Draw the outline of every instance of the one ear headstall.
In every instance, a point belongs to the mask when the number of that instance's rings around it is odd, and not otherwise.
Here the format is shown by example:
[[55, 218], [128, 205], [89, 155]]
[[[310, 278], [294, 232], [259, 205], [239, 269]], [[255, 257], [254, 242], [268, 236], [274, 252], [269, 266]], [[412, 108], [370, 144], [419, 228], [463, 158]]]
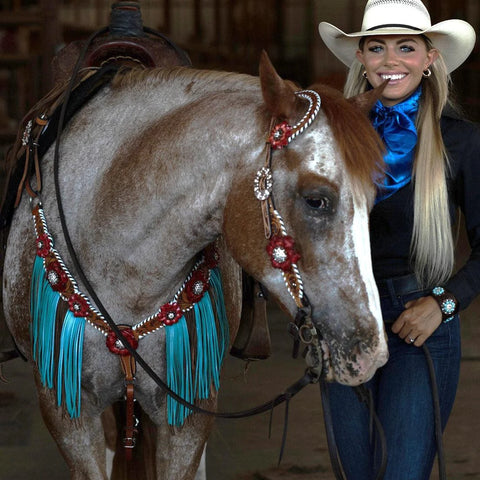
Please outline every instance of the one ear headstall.
[[318, 93], [312, 90], [305, 90], [296, 92], [295, 95], [308, 100], [309, 104], [307, 111], [300, 121], [292, 127], [286, 121], [282, 122], [274, 127], [271, 132], [268, 141], [271, 145], [273, 149], [281, 149], [286, 146], [298, 135], [304, 131], [314, 120], [320, 110], [321, 104], [321, 99]]
[[273, 267], [281, 270], [285, 283], [290, 294], [299, 308], [304, 306], [303, 299], [304, 295], [303, 284], [297, 264], [300, 256], [295, 249], [294, 240], [288, 235], [282, 218], [275, 208], [273, 200], [273, 179], [271, 168], [272, 150], [282, 149], [290, 143], [296, 136], [305, 131], [314, 120], [320, 110], [321, 99], [318, 93], [312, 90], [301, 90], [294, 94], [309, 101], [309, 106], [307, 111], [300, 121], [292, 127], [285, 121], [272, 127], [267, 143], [267, 156], [265, 166], [257, 172], [254, 182], [254, 194], [261, 203], [265, 234], [269, 242], [266, 248]]

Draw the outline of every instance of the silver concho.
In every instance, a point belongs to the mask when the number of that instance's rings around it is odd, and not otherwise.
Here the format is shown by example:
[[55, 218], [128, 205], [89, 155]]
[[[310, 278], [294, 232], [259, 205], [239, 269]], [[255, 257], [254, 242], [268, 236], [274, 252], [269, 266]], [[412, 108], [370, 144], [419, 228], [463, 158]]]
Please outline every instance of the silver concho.
[[195, 295], [200, 295], [202, 294], [204, 290], [204, 286], [203, 282], [199, 281], [195, 281], [192, 290]]
[[273, 183], [273, 179], [272, 174], [270, 168], [264, 167], [257, 172], [254, 182], [254, 193], [256, 197], [259, 201], [263, 201], [267, 199], [271, 195], [272, 191]]
[[33, 124], [32, 120], [29, 120], [25, 127], [22, 137], [22, 145], [25, 146], [27, 145], [30, 139], [31, 131]]
[[287, 259], [288, 258], [286, 250], [282, 247], [278, 246], [273, 250], [273, 254], [272, 255], [274, 260], [279, 263], [284, 263]]
[[47, 275], [47, 279], [50, 284], [54, 286], [57, 285], [60, 279], [60, 278], [57, 272], [53, 271], [49, 271]]

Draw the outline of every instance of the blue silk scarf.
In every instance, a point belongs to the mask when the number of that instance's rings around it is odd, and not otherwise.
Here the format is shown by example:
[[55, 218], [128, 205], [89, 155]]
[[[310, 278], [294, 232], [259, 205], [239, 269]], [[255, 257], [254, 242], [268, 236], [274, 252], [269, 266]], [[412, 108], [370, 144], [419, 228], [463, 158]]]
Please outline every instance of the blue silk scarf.
[[417, 133], [415, 123], [420, 98], [422, 91], [420, 86], [408, 99], [391, 107], [385, 106], [378, 100], [372, 110], [371, 117], [373, 126], [382, 139], [387, 149], [384, 159], [386, 166], [385, 176], [382, 183], [377, 183], [377, 192], [376, 203], [388, 198], [411, 181], [413, 161], [417, 139]]

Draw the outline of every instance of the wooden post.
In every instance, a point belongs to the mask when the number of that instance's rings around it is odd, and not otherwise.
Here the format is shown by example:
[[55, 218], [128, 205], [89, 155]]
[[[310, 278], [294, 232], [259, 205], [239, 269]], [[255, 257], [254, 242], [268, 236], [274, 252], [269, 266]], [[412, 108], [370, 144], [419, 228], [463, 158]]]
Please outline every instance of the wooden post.
[[194, 32], [193, 36], [195, 40], [203, 39], [202, 38], [203, 31], [202, 27], [201, 8], [201, 0], [193, 0], [194, 12]]
[[58, 12], [59, 8], [59, 0], [41, 0], [41, 13], [43, 17], [41, 33], [42, 37], [41, 74], [41, 83], [40, 88], [42, 94], [46, 93], [53, 85], [53, 75], [51, 65], [52, 60], [56, 52], [57, 47], [61, 44], [62, 35]]
[[163, 31], [168, 34], [171, 32], [171, 0], [164, 0], [163, 5], [164, 3], [164, 20]]
[[215, 31], [214, 36], [214, 47], [218, 49], [220, 47], [221, 41], [221, 1], [219, 0], [214, 0], [214, 27]]

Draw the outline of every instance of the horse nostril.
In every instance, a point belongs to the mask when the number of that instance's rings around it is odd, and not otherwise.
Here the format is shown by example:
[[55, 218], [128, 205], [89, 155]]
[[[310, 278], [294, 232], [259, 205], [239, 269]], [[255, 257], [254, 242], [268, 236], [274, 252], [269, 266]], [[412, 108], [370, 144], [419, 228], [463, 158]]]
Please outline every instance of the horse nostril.
[[349, 353], [351, 362], [356, 366], [358, 374], [361, 376], [365, 376], [370, 377], [376, 369], [384, 365], [388, 357], [388, 349], [386, 352], [382, 349], [377, 349], [375, 343], [373, 346], [364, 340], [353, 339], [350, 343], [351, 347]]

